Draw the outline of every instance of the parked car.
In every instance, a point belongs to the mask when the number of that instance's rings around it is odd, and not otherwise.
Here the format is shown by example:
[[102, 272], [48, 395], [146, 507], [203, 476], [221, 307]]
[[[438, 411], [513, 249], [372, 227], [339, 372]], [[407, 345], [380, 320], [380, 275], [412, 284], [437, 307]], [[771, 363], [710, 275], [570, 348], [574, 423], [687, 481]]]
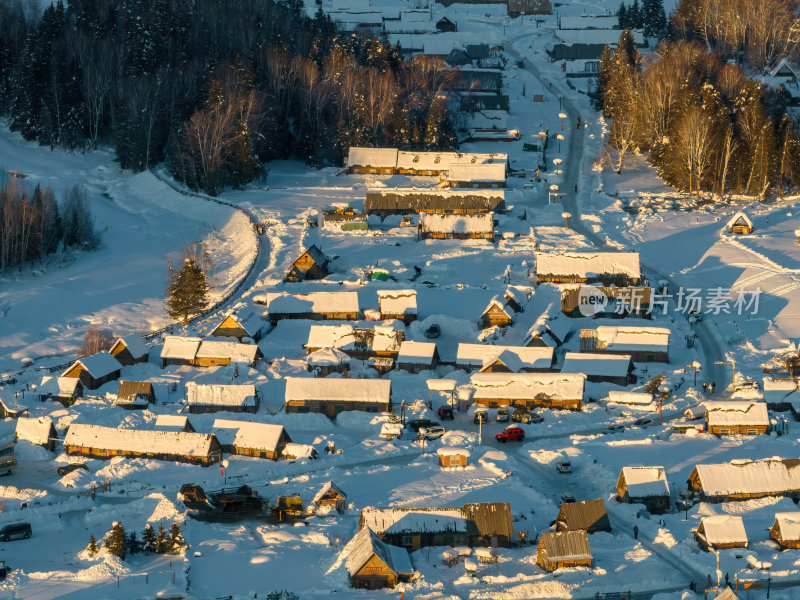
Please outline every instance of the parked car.
[[10, 524], [5, 526], [0, 529], [0, 540], [5, 542], [15, 540], [31, 538], [32, 530], [30, 523], [16, 523], [14, 524]]
[[445, 428], [438, 424], [434, 425], [420, 428], [419, 433], [424, 439], [429, 440], [441, 438], [446, 432]]
[[566, 474], [572, 473], [572, 469], [571, 462], [566, 459], [559, 459], [556, 464], [556, 467], [559, 473]]
[[509, 422], [509, 406], [500, 406], [496, 414], [496, 422]]
[[433, 324], [425, 330], [425, 336], [432, 339], [439, 338], [441, 334], [441, 327], [437, 324]]
[[610, 425], [606, 428], [609, 432], [614, 433], [620, 431], [624, 431], [625, 427], [623, 425], [617, 424], [614, 424]]
[[651, 418], [643, 417], [634, 421], [634, 425], [646, 428], [650, 425], [652, 425], [654, 422]]
[[474, 424], [484, 423], [488, 423], [488, 411], [484, 408], [480, 408], [475, 410], [473, 421]]
[[512, 425], [508, 427], [503, 431], [495, 435], [496, 440], [502, 443], [504, 443], [510, 440], [522, 442], [524, 440], [525, 434], [524, 430], [521, 427]]
[[439, 407], [438, 411], [438, 415], [440, 419], [445, 420], [454, 420], [454, 411], [452, 406], [444, 405]]
[[88, 470], [88, 468], [85, 464], [81, 463], [75, 463], [61, 466], [57, 468], [57, 472], [59, 476], [64, 476], [77, 470]]
[[531, 412], [530, 415], [531, 419], [531, 423], [535, 423], [534, 424], [543, 422], [544, 418], [539, 414], [535, 412]]
[[414, 419], [406, 422], [405, 428], [412, 430], [410, 431], [418, 432], [420, 428], [433, 426], [434, 425], [438, 425], [440, 424], [428, 419]]
[[532, 420], [531, 413], [527, 409], [521, 408], [516, 408], [512, 414], [511, 417], [514, 422], [530, 424]]
[[561, 503], [564, 504], [571, 503], [575, 503], [576, 501], [575, 497], [571, 494], [569, 493], [565, 493], [561, 495]]

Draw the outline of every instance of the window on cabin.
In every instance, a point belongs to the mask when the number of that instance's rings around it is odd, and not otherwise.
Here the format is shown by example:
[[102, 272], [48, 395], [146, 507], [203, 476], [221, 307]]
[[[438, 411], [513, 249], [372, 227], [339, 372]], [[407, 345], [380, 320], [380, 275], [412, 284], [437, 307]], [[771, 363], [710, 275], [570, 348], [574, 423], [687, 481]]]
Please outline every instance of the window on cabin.
[[402, 545], [406, 547], [412, 547], [413, 545], [413, 541], [412, 536], [403, 536], [402, 539]]
[[412, 162], [417, 163], [419, 162], [419, 156], [414, 156], [414, 157], [412, 161]]

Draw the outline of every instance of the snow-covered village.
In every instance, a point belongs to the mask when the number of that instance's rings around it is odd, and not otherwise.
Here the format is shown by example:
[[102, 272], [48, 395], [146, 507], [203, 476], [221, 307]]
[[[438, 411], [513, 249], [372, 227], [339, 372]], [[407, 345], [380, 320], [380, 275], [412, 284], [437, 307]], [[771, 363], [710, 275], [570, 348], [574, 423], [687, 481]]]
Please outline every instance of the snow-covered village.
[[393, 598], [404, 600], [790, 600], [800, 596], [800, 5], [795, 0], [50, 0], [0, 1], [0, 600], [299, 600]]

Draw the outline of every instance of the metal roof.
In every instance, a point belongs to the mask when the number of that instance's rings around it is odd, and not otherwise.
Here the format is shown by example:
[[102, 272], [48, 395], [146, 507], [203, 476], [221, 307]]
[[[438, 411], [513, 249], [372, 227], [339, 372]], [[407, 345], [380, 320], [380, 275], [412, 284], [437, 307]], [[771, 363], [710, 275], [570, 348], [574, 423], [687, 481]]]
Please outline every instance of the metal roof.
[[585, 531], [611, 530], [609, 518], [604, 503], [602, 499], [595, 499], [586, 501], [562, 504], [557, 518], [557, 526], [559, 531], [566, 531], [587, 530]]
[[538, 553], [542, 553], [548, 559], [552, 561], [567, 560], [572, 560], [584, 558], [592, 558], [587, 532], [583, 530], [578, 531], [550, 532], [542, 533], [537, 550]]

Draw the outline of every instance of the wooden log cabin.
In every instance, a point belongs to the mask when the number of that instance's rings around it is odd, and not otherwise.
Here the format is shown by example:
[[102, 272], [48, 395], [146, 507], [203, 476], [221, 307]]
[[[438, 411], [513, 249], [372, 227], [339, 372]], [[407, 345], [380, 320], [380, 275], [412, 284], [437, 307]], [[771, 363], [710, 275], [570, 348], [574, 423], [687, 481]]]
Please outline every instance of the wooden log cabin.
[[535, 251], [537, 283], [551, 282], [556, 283], [586, 283], [622, 287], [636, 286], [643, 280], [638, 253], [632, 252], [551, 252]]
[[593, 561], [587, 532], [583, 530], [578, 531], [548, 532], [542, 533], [537, 548], [537, 564], [546, 571], [552, 572], [562, 568], [579, 567], [591, 567]]
[[302, 378], [287, 376], [285, 390], [285, 409], [287, 413], [321, 413], [333, 419], [341, 412], [354, 410], [369, 412], [388, 412], [391, 408], [391, 381], [379, 379]]
[[393, 588], [400, 582], [410, 581], [414, 572], [407, 549], [385, 544], [371, 529], [366, 528], [359, 531], [348, 543], [343, 550], [342, 554], [352, 587], [360, 589], [374, 590], [385, 588]]
[[769, 537], [777, 543], [782, 550], [791, 549], [800, 549], [800, 512], [784, 512], [780, 513], [776, 513], [774, 522], [769, 531]]
[[211, 340], [193, 337], [165, 336], [161, 356], [163, 368], [171, 365], [180, 366], [211, 367], [238, 364], [254, 367], [263, 357], [260, 348], [255, 344], [243, 344], [231, 341]]
[[377, 174], [390, 175], [396, 173], [398, 150], [395, 148], [380, 148], [358, 147], [351, 147], [348, 152], [347, 160], [345, 165], [347, 173], [352, 174]]
[[232, 443], [234, 453], [238, 455], [278, 460], [287, 444], [292, 443], [292, 439], [282, 425], [252, 422], [241, 422]]
[[254, 298], [255, 302], [266, 306], [266, 317], [273, 325], [284, 319], [334, 320], [357, 320], [361, 316], [357, 292], [315, 292], [303, 294], [289, 294], [281, 292], [265, 294]]
[[390, 215], [404, 215], [425, 213], [430, 214], [443, 214], [466, 215], [501, 211], [505, 209], [505, 196], [503, 190], [419, 189], [408, 189], [396, 188], [388, 191], [368, 191], [365, 203], [365, 212], [369, 215], [377, 215], [383, 218]]
[[562, 503], [556, 521], [556, 531], [577, 531], [581, 530], [591, 533], [602, 531], [610, 532], [612, 528], [603, 499], [594, 499], [580, 502]]
[[555, 355], [553, 348], [544, 346], [540, 347], [508, 346], [485, 344], [473, 344], [459, 343], [457, 351], [456, 362], [457, 368], [469, 371], [477, 371], [485, 373], [491, 373], [548, 372], [553, 371], [553, 366]]
[[565, 372], [583, 373], [588, 381], [599, 383], [611, 383], [621, 386], [626, 386], [635, 382], [636, 378], [633, 372], [635, 367], [629, 355], [612, 355], [595, 353], [573, 352], [566, 352], [561, 370]]
[[[653, 288], [641, 286], [637, 287], [625, 286], [621, 287], [609, 286], [585, 286], [575, 285], [571, 286], [562, 284], [560, 309], [565, 315], [576, 318], [581, 317], [604, 318], [652, 318], [651, 309]], [[581, 311], [581, 306], [587, 306], [586, 298], [588, 293], [601, 294], [607, 299], [606, 304], [602, 306], [587, 304], [593, 308], [584, 315]]]
[[404, 331], [389, 325], [378, 325], [368, 328], [355, 327], [349, 324], [340, 325], [312, 325], [309, 329], [309, 333], [305, 347], [309, 356], [322, 349], [329, 348], [334, 348], [357, 360], [368, 360], [372, 358], [384, 358], [397, 359], [404, 339]]
[[439, 354], [435, 343], [427, 342], [403, 341], [401, 344], [398, 356], [396, 362], [397, 368], [415, 374], [425, 370], [435, 370], [439, 363]]
[[208, 466], [220, 461], [221, 453], [220, 445], [213, 434], [112, 428], [95, 425], [73, 423], [69, 427], [63, 442], [65, 451], [69, 455], [79, 455], [91, 458], [108, 459], [113, 457], [146, 458]]
[[670, 493], [664, 467], [660, 466], [631, 466], [623, 467], [620, 473], [616, 487], [616, 496], [618, 501], [628, 503], [639, 503], [644, 504], [648, 511], [654, 514], [662, 513], [668, 510], [670, 506]]
[[265, 327], [267, 324], [265, 320], [251, 311], [240, 311], [231, 313], [227, 315], [210, 331], [209, 336], [216, 337], [234, 338], [241, 342], [246, 338], [249, 338], [255, 342], [259, 341], [263, 335]]
[[503, 161], [494, 163], [472, 164], [451, 164], [443, 178], [444, 185], [453, 188], [497, 189], [506, 187], [506, 165]]
[[498, 295], [493, 297], [479, 318], [480, 325], [484, 328], [495, 326], [506, 327], [512, 324], [515, 316], [515, 312], [508, 304], [506, 300], [503, 296]]
[[25, 441], [42, 447], [50, 451], [55, 450], [55, 443], [58, 437], [53, 421], [48, 417], [19, 417], [17, 420], [14, 437], [14, 442]]
[[95, 390], [103, 385], [119, 378], [122, 366], [109, 352], [104, 350], [95, 354], [81, 358], [66, 370], [62, 373], [61, 377], [74, 378], [79, 379], [84, 389]]
[[328, 270], [329, 258], [315, 245], [311, 245], [294, 261], [288, 270], [284, 278], [284, 282], [298, 282], [308, 280], [316, 280], [321, 279], [328, 274]]
[[243, 385], [221, 384], [199, 384], [192, 381], [186, 383], [186, 398], [184, 404], [188, 412], [195, 414], [221, 412], [221, 411], [234, 412], [254, 413], [258, 410], [259, 399], [254, 385], [250, 384]]
[[402, 321], [407, 325], [417, 319], [417, 291], [413, 289], [400, 289], [396, 290], [377, 290], [380, 314], [383, 320], [398, 320]]
[[109, 353], [116, 358], [118, 362], [124, 366], [128, 366], [148, 361], [148, 349], [142, 338], [136, 334], [132, 334], [125, 337], [118, 338], [110, 348]]
[[146, 381], [140, 381], [120, 380], [119, 390], [118, 390], [116, 403], [124, 408], [145, 408], [151, 404], [155, 404], [156, 399], [152, 382]]
[[482, 153], [438, 152], [426, 152], [398, 151], [396, 173], [414, 176], [423, 176], [442, 177], [446, 176], [455, 168], [479, 167], [483, 165], [493, 166], [496, 170], [492, 174], [496, 176], [501, 172], [504, 182], [508, 160], [507, 153], [494, 153], [490, 154]]
[[343, 512], [346, 506], [347, 494], [332, 481], [327, 481], [313, 498], [313, 503], [319, 507], [332, 506], [339, 512]]
[[440, 214], [422, 214], [418, 224], [418, 240], [441, 240], [454, 239], [458, 240], [473, 239], [482, 239], [490, 241], [494, 240], [494, 216], [492, 212], [466, 215]]
[[650, 362], [669, 363], [669, 346], [671, 330], [667, 328], [657, 327], [622, 326], [601, 326], [594, 329], [581, 329], [580, 334], [580, 353], [603, 353], [630, 356], [634, 362]]
[[714, 515], [702, 517], [697, 528], [693, 533], [700, 546], [707, 551], [748, 547], [748, 539], [742, 518], [734, 515]]
[[800, 500], [800, 459], [781, 459], [773, 458], [753, 461], [741, 460], [719, 464], [699, 464], [694, 467], [688, 479], [688, 486], [691, 491], [697, 492], [704, 501], [715, 502], [756, 499], [767, 497], [788, 497]]
[[81, 397], [83, 393], [83, 385], [79, 378], [71, 377], [57, 377], [45, 376], [35, 390], [36, 397], [41, 401], [50, 400], [54, 400], [61, 403], [66, 407], [72, 406], [77, 398]]
[[770, 419], [766, 402], [757, 401], [727, 401], [725, 402], [706, 402], [704, 415], [707, 432], [714, 435], [759, 435], [768, 433], [770, 429]]
[[461, 467], [467, 467], [470, 452], [464, 448], [448, 447], [442, 447], [437, 449], [437, 455], [439, 464], [442, 468]]
[[751, 234], [754, 229], [751, 219], [743, 212], [737, 212], [727, 223], [728, 232], [735, 234]]
[[472, 399], [474, 403], [493, 408], [504, 406], [522, 407], [528, 409], [539, 408], [549, 408], [563, 410], [581, 410], [586, 376], [580, 373], [476, 373], [471, 376], [471, 382], [475, 387]]
[[334, 373], [339, 374], [345, 377], [349, 375], [351, 363], [351, 357], [347, 354], [335, 348], [322, 348], [307, 355], [306, 362], [308, 371], [316, 373], [318, 377], [326, 377]]

